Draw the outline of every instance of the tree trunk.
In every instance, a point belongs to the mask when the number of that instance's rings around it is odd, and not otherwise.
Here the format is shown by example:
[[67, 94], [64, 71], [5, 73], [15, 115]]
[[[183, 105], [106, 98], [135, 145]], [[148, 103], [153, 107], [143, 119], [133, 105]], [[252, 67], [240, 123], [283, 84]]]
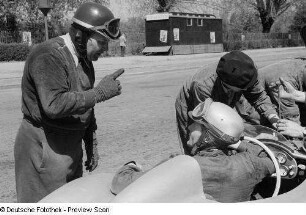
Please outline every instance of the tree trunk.
[[262, 18], [261, 16], [262, 28], [263, 26], [262, 32], [265, 33], [270, 33], [271, 28], [274, 22], [274, 19], [271, 17], [264, 17]]
[[265, 33], [269, 33], [274, 22], [274, 18], [272, 16], [271, 12], [271, 8], [267, 6], [266, 8], [263, 3], [264, 2], [258, 1], [257, 6], [257, 7], [261, 21], [263, 29], [262, 32]]

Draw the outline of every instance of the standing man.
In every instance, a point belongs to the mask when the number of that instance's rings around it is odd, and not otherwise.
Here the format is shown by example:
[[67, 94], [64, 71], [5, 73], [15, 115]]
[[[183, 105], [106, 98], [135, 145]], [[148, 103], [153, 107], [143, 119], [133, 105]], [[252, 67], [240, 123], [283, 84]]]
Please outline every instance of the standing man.
[[121, 52], [121, 57], [124, 57], [125, 56], [126, 48], [126, 44], [127, 40], [125, 34], [126, 33], [122, 33], [119, 39]]
[[258, 71], [252, 59], [244, 53], [240, 51], [233, 51], [224, 55], [219, 62], [208, 66], [194, 75], [188, 80], [185, 83], [181, 89], [175, 103], [177, 126], [180, 142], [185, 154], [190, 154], [190, 149], [187, 144], [189, 137], [188, 126], [193, 122], [188, 116], [188, 112], [193, 110], [199, 103], [204, 102], [207, 98], [211, 98], [214, 102], [220, 102], [234, 108], [237, 104], [242, 95], [246, 98], [249, 103], [262, 115], [276, 128], [276, 123], [279, 118], [274, 107], [273, 107], [270, 99], [265, 92], [263, 87], [259, 84], [258, 77]]
[[83, 3], [76, 11], [68, 34], [54, 38], [38, 45], [31, 52], [26, 61], [22, 81], [22, 111], [24, 116], [16, 137], [14, 149], [17, 202], [36, 202], [64, 184], [82, 176], [83, 172], [82, 157], [83, 157], [82, 140], [84, 140], [87, 157], [85, 164], [87, 170], [93, 171], [98, 164], [99, 155], [97, 149], [97, 141], [95, 132], [97, 128], [94, 112], [94, 106], [99, 103], [121, 94], [121, 86], [119, 80], [115, 80], [125, 71], [121, 69], [110, 75], [105, 76], [94, 88], [95, 74], [92, 61], [97, 61], [102, 52], [107, 51], [109, 40], [117, 40], [120, 35], [119, 25], [120, 19], [114, 17], [113, 13], [107, 8], [97, 3]]

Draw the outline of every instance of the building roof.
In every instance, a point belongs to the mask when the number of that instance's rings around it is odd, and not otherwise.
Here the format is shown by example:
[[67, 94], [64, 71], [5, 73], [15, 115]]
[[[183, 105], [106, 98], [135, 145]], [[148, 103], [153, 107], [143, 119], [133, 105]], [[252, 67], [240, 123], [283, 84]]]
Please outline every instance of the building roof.
[[146, 21], [162, 20], [166, 20], [170, 18], [170, 17], [174, 17], [191, 18], [211, 18], [215, 19], [216, 17], [212, 14], [205, 14], [191, 13], [173, 12], [162, 12], [164, 13], [159, 13], [147, 15], [146, 17]]
[[220, 16], [220, 9], [218, 6], [218, 1], [213, 1], [193, 0], [181, 0], [183, 1], [179, 1], [176, 3], [170, 8], [169, 12], [174, 12], [198, 14], [212, 14], [219, 18]]

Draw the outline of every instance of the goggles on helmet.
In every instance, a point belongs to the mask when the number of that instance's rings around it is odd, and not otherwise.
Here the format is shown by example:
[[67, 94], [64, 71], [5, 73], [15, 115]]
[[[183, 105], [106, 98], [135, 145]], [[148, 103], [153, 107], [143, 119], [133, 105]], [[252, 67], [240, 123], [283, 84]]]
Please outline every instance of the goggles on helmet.
[[210, 135], [216, 139], [221, 141], [224, 143], [229, 144], [233, 144], [237, 143], [240, 139], [240, 137], [233, 137], [224, 133], [213, 125], [209, 123], [206, 119], [207, 112], [209, 108], [205, 107], [205, 104], [206, 102], [202, 103], [200, 103], [192, 112], [192, 116], [193, 120], [205, 126], [207, 130], [207, 131]]
[[97, 26], [93, 26], [80, 20], [73, 17], [72, 20], [74, 22], [78, 24], [103, 36], [110, 40], [117, 40], [120, 36], [120, 19], [118, 18], [112, 19], [104, 24], [105, 25]]
[[89, 29], [94, 31], [111, 40], [115, 40], [119, 38], [120, 34], [120, 20], [119, 18], [115, 18], [105, 23], [104, 25], [92, 27], [90, 28]]

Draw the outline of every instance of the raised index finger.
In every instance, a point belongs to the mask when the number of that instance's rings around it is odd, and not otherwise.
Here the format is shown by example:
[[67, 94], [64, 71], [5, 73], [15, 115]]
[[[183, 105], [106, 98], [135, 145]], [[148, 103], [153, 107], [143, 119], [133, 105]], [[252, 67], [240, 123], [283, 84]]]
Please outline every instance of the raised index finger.
[[285, 81], [281, 76], [279, 79], [281, 84], [284, 85], [285, 85]]
[[111, 76], [115, 79], [117, 78], [124, 73], [124, 69], [122, 68], [114, 72]]

